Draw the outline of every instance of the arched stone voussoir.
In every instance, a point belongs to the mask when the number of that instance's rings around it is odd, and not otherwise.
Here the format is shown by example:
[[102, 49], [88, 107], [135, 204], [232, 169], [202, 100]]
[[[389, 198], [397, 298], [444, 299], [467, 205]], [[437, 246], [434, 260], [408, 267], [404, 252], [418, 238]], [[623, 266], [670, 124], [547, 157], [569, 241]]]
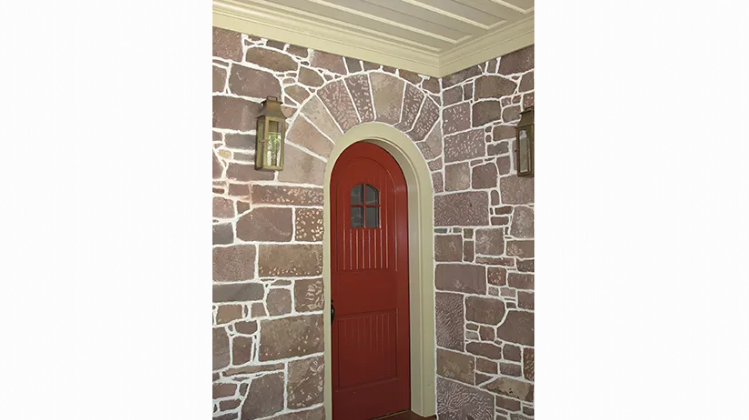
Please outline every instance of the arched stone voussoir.
[[419, 116], [414, 124], [413, 128], [406, 134], [414, 141], [417, 142], [423, 140], [430, 131], [435, 123], [439, 120], [439, 107], [431, 98], [427, 98], [422, 106]]
[[360, 120], [355, 108], [354, 104], [343, 80], [335, 80], [318, 91], [318, 95], [338, 125], [344, 132], [358, 124]]
[[399, 123], [401, 119], [401, 112], [405, 85], [405, 81], [394, 76], [388, 74], [376, 72], [371, 72], [370, 77], [372, 88], [373, 100], [376, 113], [375, 120], [393, 125]]
[[285, 162], [293, 162], [293, 164], [284, 166], [284, 170], [279, 172], [278, 180], [284, 182], [306, 184], [311, 184], [319, 186], [323, 186], [326, 162], [306, 152], [292, 143], [287, 143], [285, 150]]
[[300, 114], [307, 118], [315, 127], [332, 141], [334, 141], [343, 134], [337, 124], [332, 117], [323, 103], [317, 95], [313, 95], [301, 109]]

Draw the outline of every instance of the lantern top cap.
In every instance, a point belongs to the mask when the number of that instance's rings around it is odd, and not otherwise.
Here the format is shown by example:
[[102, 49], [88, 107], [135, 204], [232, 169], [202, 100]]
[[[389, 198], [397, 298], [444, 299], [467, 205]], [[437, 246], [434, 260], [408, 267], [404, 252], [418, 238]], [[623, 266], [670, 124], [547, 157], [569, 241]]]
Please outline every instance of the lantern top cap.
[[262, 107], [258, 114], [258, 117], [268, 117], [285, 120], [286, 116], [282, 113], [281, 104], [276, 96], [268, 96], [262, 103]]

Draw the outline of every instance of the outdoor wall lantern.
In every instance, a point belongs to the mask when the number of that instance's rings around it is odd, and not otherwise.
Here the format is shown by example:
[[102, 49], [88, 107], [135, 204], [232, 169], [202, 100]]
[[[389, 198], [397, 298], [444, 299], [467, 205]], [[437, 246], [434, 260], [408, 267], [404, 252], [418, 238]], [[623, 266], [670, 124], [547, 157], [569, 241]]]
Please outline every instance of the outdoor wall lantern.
[[533, 107], [521, 113], [521, 118], [516, 128], [517, 133], [516, 138], [516, 164], [518, 177], [534, 177], [534, 114]]
[[284, 163], [284, 140], [286, 128], [285, 123], [286, 118], [281, 109], [281, 104], [276, 96], [268, 96], [264, 102], [257, 118], [256, 149], [256, 157], [255, 168], [259, 170], [282, 170]]

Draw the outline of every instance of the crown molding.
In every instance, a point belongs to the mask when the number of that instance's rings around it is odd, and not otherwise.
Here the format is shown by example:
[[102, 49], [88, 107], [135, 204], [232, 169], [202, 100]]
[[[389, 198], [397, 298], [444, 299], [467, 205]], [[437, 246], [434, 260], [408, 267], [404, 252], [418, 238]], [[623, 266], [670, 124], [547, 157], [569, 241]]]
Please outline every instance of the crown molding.
[[411, 45], [362, 31], [356, 31], [331, 22], [310, 19], [283, 10], [270, 4], [239, 2], [231, 0], [213, 0], [213, 26], [278, 41], [403, 69], [434, 77], [441, 77], [533, 44], [533, 15], [507, 26], [502, 26], [484, 36], [457, 46], [443, 53], [428, 51], [428, 47]]

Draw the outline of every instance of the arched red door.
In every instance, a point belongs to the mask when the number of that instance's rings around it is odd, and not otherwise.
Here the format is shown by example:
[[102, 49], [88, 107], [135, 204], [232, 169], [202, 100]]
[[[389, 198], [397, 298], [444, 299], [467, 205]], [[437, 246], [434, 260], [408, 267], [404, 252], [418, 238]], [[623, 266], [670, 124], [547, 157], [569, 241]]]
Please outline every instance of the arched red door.
[[401, 168], [389, 153], [374, 144], [360, 142], [352, 145], [343, 152], [336, 163], [331, 177], [331, 294], [334, 311], [332, 329], [333, 420], [367, 420], [410, 408], [409, 311], [408, 266], [407, 189]]

